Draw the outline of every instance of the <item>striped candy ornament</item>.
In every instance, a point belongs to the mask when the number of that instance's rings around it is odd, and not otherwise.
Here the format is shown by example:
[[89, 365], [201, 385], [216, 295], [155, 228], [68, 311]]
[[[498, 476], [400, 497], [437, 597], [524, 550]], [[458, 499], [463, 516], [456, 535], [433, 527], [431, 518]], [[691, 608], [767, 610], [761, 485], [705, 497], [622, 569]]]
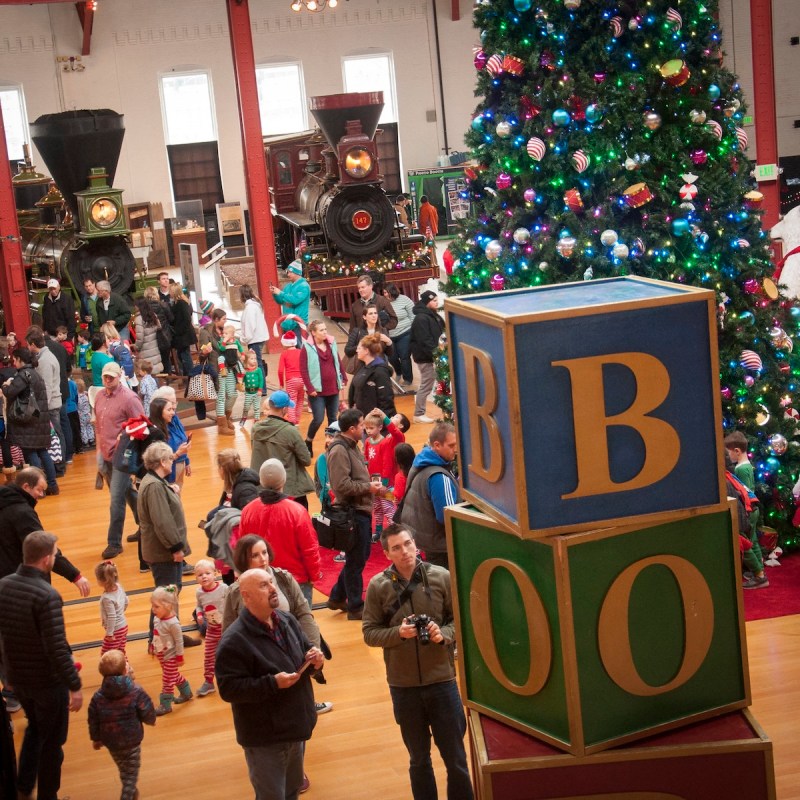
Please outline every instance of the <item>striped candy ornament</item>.
[[743, 350], [740, 357], [740, 362], [743, 367], [748, 370], [759, 372], [762, 370], [762, 361], [759, 355], [755, 352], [751, 350]]
[[723, 130], [721, 124], [714, 120], [712, 120], [706, 123], [706, 128], [719, 140], [721, 140], [723, 135]]
[[495, 54], [490, 56], [486, 64], [486, 69], [492, 76], [496, 76], [502, 72], [503, 66], [503, 54]]
[[540, 161], [543, 157], [546, 151], [545, 143], [539, 137], [531, 137], [528, 141], [526, 147], [528, 153], [533, 160]]
[[746, 133], [744, 129], [740, 127], [736, 127], [735, 130], [736, 135], [740, 150], [745, 151], [748, 145], [748, 138]]
[[673, 26], [674, 30], [680, 30], [682, 27], [682, 18], [680, 13], [674, 8], [670, 7], [666, 13], [666, 18]]
[[612, 34], [614, 38], [619, 38], [622, 34], [624, 30], [622, 17], [616, 16], [611, 19], [609, 24]]
[[589, 159], [585, 152], [581, 149], [572, 154], [571, 159], [573, 166], [578, 173], [584, 172], [588, 167], [589, 163]]
[[503, 61], [503, 68], [505, 72], [515, 76], [521, 76], [524, 69], [524, 64], [523, 60], [516, 56], [506, 55]]
[[737, 247], [741, 249], [750, 248], [750, 242], [743, 238], [737, 238], [736, 243]]

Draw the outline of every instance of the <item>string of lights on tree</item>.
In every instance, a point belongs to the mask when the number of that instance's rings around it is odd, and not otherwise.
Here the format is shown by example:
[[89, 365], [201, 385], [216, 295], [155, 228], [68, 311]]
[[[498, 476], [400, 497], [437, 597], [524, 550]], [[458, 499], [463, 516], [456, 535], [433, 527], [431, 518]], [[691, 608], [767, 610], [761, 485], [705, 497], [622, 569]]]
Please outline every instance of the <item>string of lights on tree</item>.
[[[761, 225], [763, 198], [752, 175], [753, 165], [745, 155], [749, 137], [742, 124], [746, 109], [736, 77], [722, 65], [721, 34], [716, 22], [718, 0], [477, 0], [473, 17], [480, 39], [473, 52], [480, 101], [466, 136], [473, 162], [466, 169], [468, 198], [475, 213], [463, 223], [450, 249], [458, 263], [447, 288], [453, 295], [631, 274], [706, 287], [716, 291], [724, 433], [739, 429], [749, 436], [759, 495], [766, 506], [766, 522], [780, 530], [783, 547], [800, 543], [790, 523], [793, 487], [800, 469], [797, 382], [800, 371], [800, 351], [794, 354], [800, 310], [779, 293]], [[446, 350], [437, 360], [437, 404], [452, 414]]]
[[396, 257], [376, 257], [362, 262], [331, 258], [323, 254], [312, 253], [307, 250], [303, 253], [302, 258], [307, 267], [309, 274], [316, 273], [315, 277], [337, 277], [355, 275], [371, 272], [376, 272], [390, 274], [408, 269], [417, 268], [431, 264], [433, 241], [427, 241], [424, 246], [408, 250]]

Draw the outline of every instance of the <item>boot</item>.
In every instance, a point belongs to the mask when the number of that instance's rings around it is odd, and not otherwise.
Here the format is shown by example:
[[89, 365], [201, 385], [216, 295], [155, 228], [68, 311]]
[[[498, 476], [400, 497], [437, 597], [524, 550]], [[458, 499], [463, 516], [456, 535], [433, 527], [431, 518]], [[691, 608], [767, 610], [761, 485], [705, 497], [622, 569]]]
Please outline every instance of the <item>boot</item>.
[[305, 443], [307, 447], [309, 454], [310, 457], [313, 458], [313, 441], [310, 439], [305, 439]]
[[176, 700], [172, 693], [161, 693], [159, 697], [160, 703], [156, 708], [155, 711], [156, 716], [162, 716], [172, 712], [172, 703]]
[[193, 699], [193, 694], [188, 680], [183, 680], [185, 681], [177, 686], [180, 696], [174, 699], [175, 704], [181, 704]]
[[230, 429], [227, 424], [227, 420], [223, 416], [218, 416], [217, 421], [218, 435], [227, 436], [234, 435], [234, 431]]
[[225, 411], [225, 422], [228, 428], [229, 432], [235, 434], [236, 430], [235, 426], [232, 422], [232, 411]]
[[16, 471], [15, 467], [6, 468], [8, 467], [3, 467], [2, 471], [5, 478], [7, 484], [13, 484], [15, 479]]

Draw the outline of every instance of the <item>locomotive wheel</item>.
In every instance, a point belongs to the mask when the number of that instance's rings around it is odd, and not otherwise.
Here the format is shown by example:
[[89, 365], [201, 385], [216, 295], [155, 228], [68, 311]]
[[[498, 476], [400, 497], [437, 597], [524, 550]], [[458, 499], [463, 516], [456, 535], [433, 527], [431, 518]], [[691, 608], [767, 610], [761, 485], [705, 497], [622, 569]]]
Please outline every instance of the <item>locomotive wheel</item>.
[[65, 253], [69, 274], [76, 289], [82, 292], [84, 279], [90, 278], [95, 282], [103, 280], [109, 281], [112, 291], [125, 296], [133, 287], [135, 276], [135, 259], [123, 236], [112, 236], [81, 242], [75, 250], [70, 249]]
[[373, 185], [348, 185], [323, 200], [322, 221], [329, 243], [333, 244], [342, 256], [360, 258], [371, 257], [379, 254], [386, 248], [393, 235], [396, 218], [394, 208], [383, 190]]

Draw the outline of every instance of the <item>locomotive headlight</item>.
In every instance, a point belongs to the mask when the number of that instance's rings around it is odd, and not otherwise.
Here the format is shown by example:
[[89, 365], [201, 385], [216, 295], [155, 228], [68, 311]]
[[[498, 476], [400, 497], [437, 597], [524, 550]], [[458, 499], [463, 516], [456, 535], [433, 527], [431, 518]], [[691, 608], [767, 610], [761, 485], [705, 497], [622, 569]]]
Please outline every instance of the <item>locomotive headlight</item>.
[[354, 178], [362, 178], [368, 175], [372, 171], [373, 165], [373, 158], [370, 152], [362, 147], [355, 147], [347, 152], [344, 162], [344, 168], [347, 174]]
[[119, 216], [119, 209], [117, 205], [108, 198], [100, 198], [91, 203], [90, 210], [90, 215], [93, 222], [99, 227], [104, 228], [109, 227], [115, 224]]

